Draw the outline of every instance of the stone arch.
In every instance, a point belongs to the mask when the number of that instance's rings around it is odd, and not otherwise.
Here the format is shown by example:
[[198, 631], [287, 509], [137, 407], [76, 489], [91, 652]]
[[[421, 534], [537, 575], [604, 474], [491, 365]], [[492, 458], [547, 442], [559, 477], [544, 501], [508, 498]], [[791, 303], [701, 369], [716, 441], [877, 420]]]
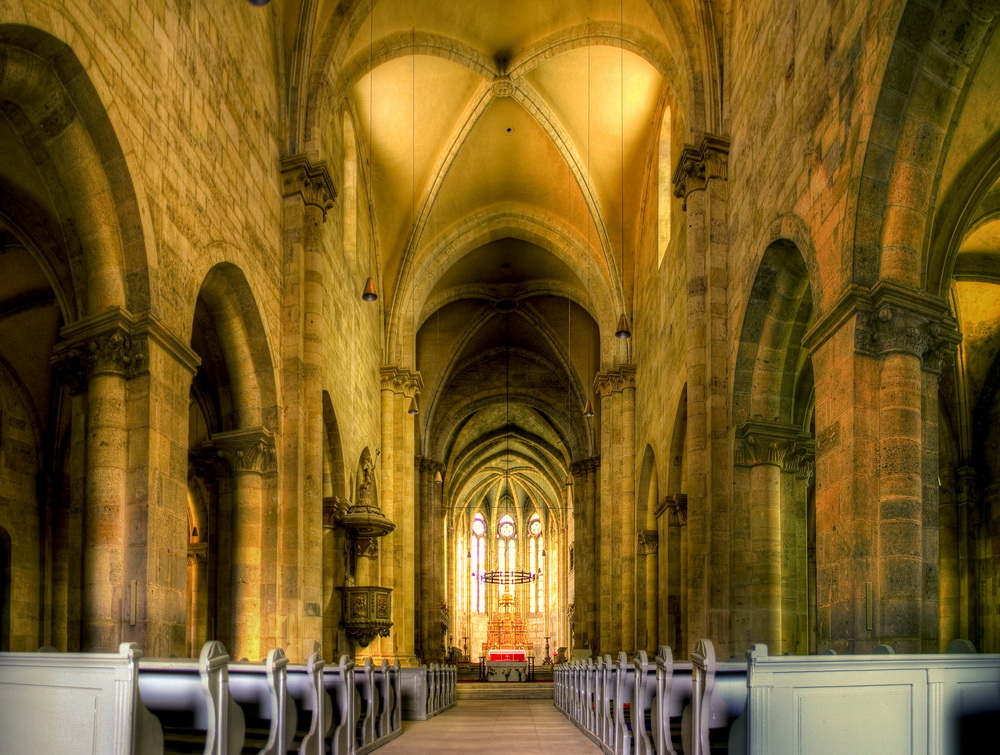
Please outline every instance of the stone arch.
[[651, 649], [659, 646], [659, 604], [661, 594], [658, 564], [659, 531], [657, 527], [656, 512], [660, 493], [655, 454], [651, 445], [646, 444], [639, 469], [637, 497], [635, 511], [635, 528], [638, 535], [638, 550], [636, 562], [636, 604], [642, 606], [644, 610], [637, 611], [635, 647]]
[[[904, 6], [875, 109], [871, 137], [859, 176], [852, 265], [852, 282], [871, 287], [881, 278], [919, 289], [926, 284], [927, 242], [931, 229], [928, 222], [948, 133], [967, 78], [992, 27], [994, 10], [989, 3], [967, 3], [962, 0], [945, 0], [937, 10], [918, 0], [911, 0]], [[932, 271], [937, 279], [941, 271]]]
[[734, 380], [733, 417], [736, 434], [733, 505], [734, 525], [734, 562], [748, 565], [750, 579], [733, 587], [733, 636], [736, 643], [762, 641], [785, 652], [806, 652], [809, 644], [809, 504], [815, 443], [812, 427], [801, 427], [811, 409], [811, 369], [801, 340], [813, 319], [812, 293], [804, 259], [795, 243], [782, 239], [767, 246], [755, 277], [744, 314]]
[[110, 307], [124, 307], [131, 311], [146, 311], [152, 302], [142, 218], [131, 172], [107, 111], [79, 59], [69, 45], [40, 30], [16, 24], [0, 24], [0, 98], [10, 104], [10, 120], [17, 130], [34, 145], [32, 156], [51, 193], [62, 198], [70, 214], [59, 221], [72, 228], [79, 245], [79, 259], [73, 261], [73, 285], [79, 316], [96, 314]]
[[348, 496], [348, 482], [346, 478], [344, 459], [340, 429], [330, 395], [325, 389], [322, 395], [324, 438], [324, 457], [323, 470], [324, 474], [323, 493], [324, 499], [332, 496], [344, 499]]

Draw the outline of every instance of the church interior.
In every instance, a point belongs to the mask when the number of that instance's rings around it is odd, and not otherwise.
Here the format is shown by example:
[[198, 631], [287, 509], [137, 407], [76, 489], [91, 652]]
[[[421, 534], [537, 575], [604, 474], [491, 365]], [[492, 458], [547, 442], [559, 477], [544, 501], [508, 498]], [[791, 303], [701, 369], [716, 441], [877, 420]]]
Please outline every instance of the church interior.
[[220, 640], [234, 658], [260, 659], [276, 646], [294, 663], [313, 654], [403, 665], [479, 660], [495, 650], [536, 663], [669, 647], [682, 660], [706, 637], [724, 659], [764, 642], [773, 654], [940, 652], [959, 637], [986, 653], [1000, 653], [1000, 7], [989, 0], [751, 0], [465, 0], [95, 0], [91, 3], [2, 0], [0, 20], [0, 651], [109, 651], [135, 641], [147, 656], [195, 658], [207, 640]]

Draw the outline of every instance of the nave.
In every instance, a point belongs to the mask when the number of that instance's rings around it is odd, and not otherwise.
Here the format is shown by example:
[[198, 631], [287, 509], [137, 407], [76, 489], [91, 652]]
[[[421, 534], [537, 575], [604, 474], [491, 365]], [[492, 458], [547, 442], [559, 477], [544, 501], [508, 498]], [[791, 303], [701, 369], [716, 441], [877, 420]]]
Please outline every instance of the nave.
[[404, 721], [402, 735], [379, 750], [380, 755], [418, 755], [422, 753], [516, 753], [523, 755], [542, 753], [548, 755], [601, 753], [600, 749], [555, 708], [551, 699], [475, 700], [460, 699], [455, 707], [427, 721]]

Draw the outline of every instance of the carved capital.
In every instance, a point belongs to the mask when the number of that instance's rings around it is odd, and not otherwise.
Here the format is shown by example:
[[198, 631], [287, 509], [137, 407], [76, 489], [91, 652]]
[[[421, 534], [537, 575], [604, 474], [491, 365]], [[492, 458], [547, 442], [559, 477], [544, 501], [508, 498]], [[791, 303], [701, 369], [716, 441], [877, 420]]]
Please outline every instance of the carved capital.
[[728, 164], [729, 138], [706, 134], [698, 148], [686, 144], [681, 153], [673, 179], [675, 197], [682, 199], [682, 209], [686, 210], [687, 197], [694, 191], [704, 190], [711, 179], [727, 180], [728, 174]]
[[380, 376], [381, 390], [388, 391], [410, 398], [419, 394], [423, 387], [422, 377], [419, 372], [414, 371], [393, 365], [383, 365], [380, 369]]
[[964, 466], [956, 469], [955, 476], [956, 492], [960, 501], [973, 501], [977, 500], [979, 491], [976, 469], [970, 466]]
[[119, 375], [128, 379], [135, 376], [148, 363], [144, 338], [135, 339], [133, 335], [135, 320], [131, 314], [120, 308], [75, 323], [61, 330], [63, 341], [56, 346], [52, 360], [62, 381], [76, 394], [83, 392], [90, 378], [100, 375]]
[[736, 431], [735, 464], [742, 466], [754, 466], [762, 464], [776, 465], [786, 471], [799, 472], [809, 459], [815, 459], [815, 445], [810, 435], [795, 426], [754, 419], [743, 423]]
[[324, 162], [312, 164], [305, 154], [296, 154], [281, 159], [282, 183], [282, 194], [285, 198], [299, 196], [304, 205], [315, 207], [321, 211], [324, 223], [328, 212], [333, 206], [337, 195], [331, 178]]
[[219, 474], [218, 466], [220, 463], [218, 449], [210, 443], [191, 450], [188, 455], [189, 475], [196, 477], [208, 484], [212, 484], [217, 481]]
[[572, 463], [570, 469], [574, 478], [584, 478], [588, 476], [592, 476], [600, 467], [600, 456], [595, 456]]
[[189, 543], [187, 555], [187, 561], [189, 566], [206, 565], [208, 562], [208, 542]]
[[594, 385], [595, 394], [600, 398], [604, 398], [614, 393], [620, 393], [627, 389], [635, 389], [636, 366], [631, 364], [622, 364], [616, 369], [605, 372], [601, 372], [596, 375]]
[[654, 512], [655, 517], [658, 518], [666, 513], [668, 517], [668, 526], [676, 527], [685, 526], [687, 522], [687, 508], [688, 500], [686, 494], [680, 493], [679, 494], [666, 496], [657, 506]]
[[277, 470], [276, 448], [272, 433], [264, 428], [253, 429], [231, 431], [215, 434], [212, 439], [212, 443], [217, 450], [219, 456], [227, 461], [234, 473], [276, 474]]
[[350, 501], [336, 496], [332, 496], [323, 498], [323, 528], [332, 529], [336, 527], [339, 519], [347, 513], [351, 505]]
[[657, 530], [648, 530], [644, 529], [637, 532], [637, 539], [638, 551], [640, 555], [648, 555], [656, 553], [658, 549], [658, 534]]

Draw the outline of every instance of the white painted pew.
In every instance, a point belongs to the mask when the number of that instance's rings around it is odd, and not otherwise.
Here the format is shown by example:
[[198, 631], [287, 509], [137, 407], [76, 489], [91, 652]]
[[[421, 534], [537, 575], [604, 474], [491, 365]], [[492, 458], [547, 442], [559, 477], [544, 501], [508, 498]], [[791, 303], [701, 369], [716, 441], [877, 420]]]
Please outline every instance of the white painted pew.
[[333, 755], [346, 755], [354, 751], [354, 736], [357, 723], [357, 714], [355, 706], [354, 663], [347, 655], [342, 655], [336, 667], [324, 665], [322, 678], [324, 687], [331, 702], [331, 725], [328, 731], [328, 737]]
[[402, 699], [402, 718], [408, 720], [425, 720], [455, 705], [457, 698], [456, 691], [457, 667], [432, 663], [431, 667], [401, 668], [399, 685]]
[[297, 751], [302, 755], [324, 755], [326, 738], [331, 727], [333, 715], [332, 702], [323, 682], [325, 662], [319, 652], [314, 652], [308, 658], [306, 664], [288, 664], [286, 668], [288, 693], [295, 702], [298, 710], [298, 716], [296, 736]]
[[276, 648], [271, 650], [263, 664], [240, 662], [230, 663], [228, 668], [230, 694], [243, 710], [248, 732], [253, 725], [268, 725], [268, 737], [265, 745], [259, 751], [259, 755], [284, 755], [293, 746], [297, 721], [297, 709], [294, 702], [288, 694], [286, 669], [288, 662], [282, 650]]
[[354, 666], [354, 682], [357, 695], [355, 699], [357, 707], [356, 743], [357, 753], [365, 753], [373, 749], [376, 738], [376, 726], [375, 722], [379, 705], [377, 688], [374, 679], [374, 667], [372, 659], [368, 657], [362, 667]]
[[614, 731], [613, 750], [618, 755], [634, 755], [634, 743], [633, 732], [635, 724], [632, 707], [635, 684], [635, 668], [625, 651], [619, 651], [614, 668]]
[[675, 662], [671, 650], [668, 646], [661, 646], [655, 661], [656, 665], [656, 704], [653, 721], [654, 746], [658, 755], [677, 755], [673, 742], [671, 730], [671, 719], [681, 719], [685, 710], [689, 708], [692, 696], [692, 664], [688, 662]]
[[204, 742], [204, 755], [238, 755], [242, 749], [244, 737], [244, 719], [242, 711], [229, 693], [228, 672], [229, 656], [220, 642], [210, 641], [204, 645], [198, 659], [141, 659], [138, 663], [138, 678], [139, 694], [145, 706], [159, 718], [165, 729], [165, 739], [169, 742], [171, 735]]
[[645, 650], [638, 650], [633, 662], [634, 674], [634, 688], [631, 712], [633, 741], [636, 755], [656, 755], [653, 733], [655, 718], [654, 713], [656, 705], [656, 660], [650, 661]]
[[598, 710], [597, 733], [603, 747], [613, 751], [615, 739], [614, 698], [614, 667], [610, 654], [606, 654], [598, 659], [596, 678], [597, 690], [595, 703]]
[[[682, 724], [683, 746], [685, 755], [707, 755], [710, 751], [710, 730], [732, 726], [746, 708], [747, 664], [743, 661], [717, 661], [712, 641], [705, 639], [699, 639], [692, 654], [692, 697], [690, 709], [685, 711]], [[737, 738], [741, 735], [742, 727], [736, 727]]]
[[157, 754], [163, 752], [163, 733], [159, 720], [147, 710], [139, 697], [137, 665], [142, 653], [136, 644], [122, 643], [117, 653], [22, 653], [0, 652], [0, 751], [14, 753], [56, 753], [71, 755], [126, 755], [133, 752]]
[[896, 654], [796, 656], [769, 656], [765, 645], [756, 645], [749, 652], [747, 725], [748, 737], [746, 752], [773, 755], [820, 752], [830, 755], [864, 752], [959, 754], [962, 718], [985, 714], [1000, 718], [1000, 655], [948, 654], [905, 655]]
[[395, 682], [398, 678], [393, 667], [389, 665], [387, 660], [383, 659], [380, 665], [375, 667], [375, 680], [379, 693], [379, 704], [376, 717], [376, 736], [381, 745], [398, 735], [402, 730], [396, 725], [397, 703], [398, 697]]

